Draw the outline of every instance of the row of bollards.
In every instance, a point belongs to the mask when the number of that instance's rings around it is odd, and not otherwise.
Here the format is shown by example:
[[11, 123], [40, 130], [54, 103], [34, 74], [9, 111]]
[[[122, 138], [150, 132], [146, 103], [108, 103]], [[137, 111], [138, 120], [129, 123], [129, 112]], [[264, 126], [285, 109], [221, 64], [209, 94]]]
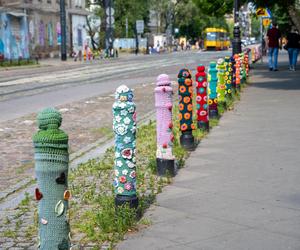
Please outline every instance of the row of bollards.
[[[35, 169], [38, 186], [35, 191], [35, 197], [38, 203], [39, 248], [49, 250], [55, 249], [64, 250], [70, 249], [70, 232], [68, 206], [68, 202], [71, 197], [71, 193], [68, 189], [68, 166], [69, 162], [68, 143], [68, 135], [59, 128], [62, 121], [61, 115], [55, 108], [47, 108], [38, 114], [37, 118], [39, 130], [33, 137], [35, 153]], [[113, 128], [115, 135], [115, 145], [114, 178], [113, 182], [115, 197], [115, 206], [120, 207], [126, 204], [135, 209], [138, 207], [138, 199], [136, 187], [136, 132], [137, 128], [136, 119], [136, 106], [133, 100], [133, 90], [122, 84], [115, 92], [115, 101], [113, 105]], [[233, 89], [240, 90], [240, 84], [246, 81], [249, 69], [248, 55], [243, 53], [232, 57], [226, 57], [210, 63], [207, 76], [203, 65], [198, 65], [195, 76], [196, 94], [195, 92], [197, 125], [198, 129], [209, 131], [209, 119], [219, 118], [218, 105], [225, 105], [226, 98], [232, 98]], [[173, 91], [170, 78], [165, 74], [158, 75], [155, 91], [156, 124], [157, 144], [156, 158], [158, 175], [163, 176], [167, 175], [174, 176], [176, 172], [175, 158], [172, 150], [174, 141], [172, 115], [173, 101]], [[189, 69], [184, 68], [179, 71], [178, 75], [179, 121], [181, 134], [180, 139], [181, 146], [188, 150], [194, 150], [196, 146], [193, 134], [194, 127], [193, 120], [194, 104], [193, 106], [194, 92], [192, 74]]]

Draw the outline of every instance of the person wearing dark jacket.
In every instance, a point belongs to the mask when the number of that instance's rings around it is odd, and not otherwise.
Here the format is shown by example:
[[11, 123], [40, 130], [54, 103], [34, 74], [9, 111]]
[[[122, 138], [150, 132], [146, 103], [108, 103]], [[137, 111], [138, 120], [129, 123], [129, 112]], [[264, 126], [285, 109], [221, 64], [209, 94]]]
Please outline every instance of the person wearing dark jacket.
[[277, 27], [277, 24], [274, 20], [272, 23], [272, 28], [268, 30], [267, 35], [267, 42], [268, 54], [269, 70], [272, 71], [278, 71], [277, 67], [278, 57], [278, 53], [280, 48], [281, 50], [281, 33]]
[[300, 36], [296, 28], [293, 27], [290, 33], [288, 33], [287, 38], [287, 42], [286, 47], [288, 51], [289, 59], [289, 70], [291, 71], [295, 71], [296, 69], [297, 58], [299, 53], [300, 47]]

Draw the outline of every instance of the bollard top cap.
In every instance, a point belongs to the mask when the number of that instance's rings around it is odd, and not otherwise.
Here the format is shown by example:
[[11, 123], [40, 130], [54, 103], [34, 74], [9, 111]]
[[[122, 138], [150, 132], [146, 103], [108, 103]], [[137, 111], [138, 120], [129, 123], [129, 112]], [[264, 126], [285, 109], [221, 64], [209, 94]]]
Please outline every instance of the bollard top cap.
[[169, 75], [165, 74], [160, 74], [157, 78], [157, 80], [156, 85], [159, 86], [169, 86], [171, 85], [171, 81]]
[[204, 72], [205, 70], [205, 66], [203, 64], [199, 64], [197, 67], [197, 71], [200, 72]]
[[42, 130], [53, 129], [58, 129], [60, 126], [62, 121], [62, 117], [60, 112], [54, 108], [47, 108], [38, 113], [37, 118], [38, 127]]
[[192, 78], [191, 71], [188, 69], [184, 68], [180, 70], [178, 74], [178, 78]]
[[125, 85], [123, 85], [119, 86], [116, 90], [115, 95], [115, 99], [118, 101], [124, 102], [129, 101], [131, 102], [133, 98], [133, 93], [131, 89]]
[[223, 64], [224, 63], [224, 59], [222, 58], [220, 58], [217, 60], [217, 64]]

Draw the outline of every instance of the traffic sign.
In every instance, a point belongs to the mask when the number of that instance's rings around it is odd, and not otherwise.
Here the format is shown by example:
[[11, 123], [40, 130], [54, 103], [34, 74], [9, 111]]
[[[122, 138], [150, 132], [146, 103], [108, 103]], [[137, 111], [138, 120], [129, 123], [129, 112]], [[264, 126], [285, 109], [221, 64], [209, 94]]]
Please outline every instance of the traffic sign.
[[144, 31], [144, 20], [136, 20], [136, 29], [137, 33], [142, 34]]
[[270, 10], [269, 10], [266, 8], [258, 8], [256, 11], [256, 15], [262, 17], [271, 17], [271, 13]]

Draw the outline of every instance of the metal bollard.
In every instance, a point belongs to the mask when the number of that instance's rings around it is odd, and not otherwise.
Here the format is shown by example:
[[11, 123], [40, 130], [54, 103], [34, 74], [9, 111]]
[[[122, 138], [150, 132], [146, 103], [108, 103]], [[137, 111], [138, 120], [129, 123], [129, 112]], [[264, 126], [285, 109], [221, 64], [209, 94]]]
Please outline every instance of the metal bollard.
[[217, 89], [217, 84], [218, 80], [217, 75], [216, 62], [211, 62], [210, 65], [208, 72], [209, 73], [208, 78], [209, 98], [208, 102], [209, 106], [209, 118], [218, 118], [218, 108]]
[[115, 101], [113, 105], [113, 129], [115, 133], [115, 164], [114, 168], [115, 172], [114, 186], [115, 196], [115, 203], [116, 207], [128, 204], [130, 208], [138, 208], [138, 198], [136, 194], [136, 160], [135, 156], [136, 146], [136, 106], [133, 100], [133, 94], [131, 89], [124, 85], [120, 85], [115, 92]]
[[156, 122], [157, 140], [157, 153], [156, 151], [157, 171], [158, 175], [164, 175], [169, 174], [174, 177], [176, 173], [175, 164], [175, 158], [173, 155], [172, 151], [174, 136], [172, 133], [173, 124], [172, 121], [172, 100], [173, 90], [171, 86], [171, 82], [169, 76], [165, 74], [162, 74], [157, 77], [157, 81], [155, 91]]
[[232, 98], [232, 65], [230, 59], [230, 57], [225, 57], [224, 61], [225, 69], [225, 77], [224, 77], [226, 88], [226, 93], [228, 97], [228, 98]]
[[195, 77], [197, 84], [197, 89], [196, 87], [197, 93], [196, 101], [197, 103], [197, 125], [199, 129], [207, 130], [208, 132], [209, 128], [208, 105], [207, 88], [207, 82], [205, 70], [205, 66], [201, 64], [197, 66], [197, 72], [195, 76]]
[[178, 83], [179, 105], [179, 113], [180, 129], [182, 133], [180, 137], [180, 142], [183, 147], [188, 150], [194, 150], [195, 148], [194, 135], [193, 137], [192, 130], [195, 129], [193, 122], [193, 106], [192, 102], [193, 94], [193, 88], [191, 72], [187, 69], [184, 68], [179, 71], [178, 78]]
[[38, 203], [39, 249], [57, 249], [68, 250], [70, 247], [70, 238], [69, 236], [70, 230], [68, 214], [68, 201], [71, 197], [71, 193], [68, 189], [68, 164], [69, 160], [68, 145], [68, 135], [63, 131], [59, 129], [62, 121], [61, 115], [55, 108], [48, 108], [40, 112], [37, 117], [39, 130], [33, 137], [35, 165], [35, 170], [38, 186], [35, 191], [35, 196]]
[[218, 72], [217, 75], [218, 79], [217, 88], [218, 103], [221, 105], [225, 105], [226, 92], [225, 75], [225, 68], [224, 59], [222, 58], [220, 58], [217, 63], [217, 68]]

